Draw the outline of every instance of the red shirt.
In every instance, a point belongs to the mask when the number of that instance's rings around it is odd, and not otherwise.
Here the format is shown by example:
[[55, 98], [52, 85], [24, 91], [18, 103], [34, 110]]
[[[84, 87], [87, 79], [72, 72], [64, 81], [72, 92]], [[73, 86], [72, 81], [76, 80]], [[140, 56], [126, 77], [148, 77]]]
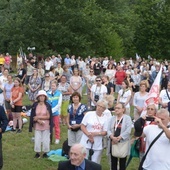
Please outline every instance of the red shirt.
[[116, 81], [117, 86], [118, 85], [122, 85], [122, 83], [126, 77], [126, 73], [123, 71], [116, 71], [115, 75]]

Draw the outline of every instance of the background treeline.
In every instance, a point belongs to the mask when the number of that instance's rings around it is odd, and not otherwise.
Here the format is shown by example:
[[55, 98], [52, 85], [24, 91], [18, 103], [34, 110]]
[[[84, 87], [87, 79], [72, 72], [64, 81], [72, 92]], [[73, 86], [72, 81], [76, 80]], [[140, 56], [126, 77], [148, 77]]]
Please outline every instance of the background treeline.
[[137, 53], [144, 57], [150, 54], [152, 56], [156, 58], [168, 58], [170, 55], [170, 0], [0, 0], [0, 53], [8, 52], [15, 55], [20, 46], [26, 51], [27, 47], [36, 47], [36, 53], [48, 55], [60, 53], [61, 55], [66, 53], [84, 56], [103, 56], [124, 57], [130, 57]]

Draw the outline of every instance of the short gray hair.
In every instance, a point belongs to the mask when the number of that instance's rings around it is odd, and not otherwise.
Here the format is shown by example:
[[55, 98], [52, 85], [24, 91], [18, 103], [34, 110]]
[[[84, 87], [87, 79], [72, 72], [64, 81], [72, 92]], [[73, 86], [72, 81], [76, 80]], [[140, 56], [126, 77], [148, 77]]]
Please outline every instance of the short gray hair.
[[158, 113], [156, 114], [164, 114], [169, 117], [169, 111], [166, 109], [162, 108], [156, 112]]
[[96, 103], [98, 104], [102, 104], [107, 110], [108, 106], [108, 102], [106, 100], [102, 99], [103, 100], [100, 100]]

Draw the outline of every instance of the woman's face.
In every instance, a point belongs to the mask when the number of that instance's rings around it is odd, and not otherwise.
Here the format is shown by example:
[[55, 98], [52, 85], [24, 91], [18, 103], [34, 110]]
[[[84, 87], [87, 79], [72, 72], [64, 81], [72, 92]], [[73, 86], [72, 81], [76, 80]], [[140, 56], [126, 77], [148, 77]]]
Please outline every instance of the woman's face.
[[12, 81], [12, 77], [10, 76], [7, 77], [8, 82], [11, 82]]
[[46, 96], [44, 95], [40, 95], [38, 98], [40, 102], [44, 102], [46, 100]]
[[37, 75], [37, 70], [34, 70], [33, 73], [33, 75]]
[[61, 82], [64, 83], [66, 82], [66, 77], [64, 76], [62, 77], [61, 78]]
[[149, 105], [147, 108], [147, 115], [150, 117], [152, 117], [156, 115], [156, 110], [154, 105]]
[[109, 65], [109, 69], [112, 69], [112, 65], [110, 63]]
[[79, 71], [78, 73], [78, 70], [74, 70], [74, 75], [78, 75]]
[[75, 103], [79, 103], [79, 96], [73, 96], [72, 98], [72, 102]]
[[106, 110], [105, 106], [101, 103], [97, 103], [96, 112], [96, 113], [101, 114]]
[[4, 70], [3, 74], [6, 75], [10, 74], [9, 73], [9, 71], [8, 70]]
[[127, 88], [127, 84], [126, 86], [125, 82], [122, 82], [122, 88], [125, 89]]
[[125, 111], [125, 110], [122, 105], [123, 104], [117, 104], [115, 107], [115, 114], [118, 115], [123, 115]]
[[14, 81], [14, 86], [19, 86], [20, 82], [17, 80]]
[[144, 85], [140, 85], [140, 91], [142, 92], [146, 91], [146, 86]]

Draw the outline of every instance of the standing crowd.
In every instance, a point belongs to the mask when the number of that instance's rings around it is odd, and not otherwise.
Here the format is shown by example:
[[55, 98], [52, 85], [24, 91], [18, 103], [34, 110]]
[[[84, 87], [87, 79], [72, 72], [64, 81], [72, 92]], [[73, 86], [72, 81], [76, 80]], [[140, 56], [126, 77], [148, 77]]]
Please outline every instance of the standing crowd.
[[[25, 92], [32, 103], [31, 109], [29, 129], [30, 133], [34, 128], [35, 141], [34, 146], [35, 158], [48, 157], [47, 154], [50, 150], [50, 142], [53, 142], [53, 136], [55, 137], [54, 143], [59, 145], [61, 138], [60, 124], [68, 126], [68, 145], [70, 148], [70, 162], [65, 162], [68, 166], [60, 163], [58, 169], [67, 170], [69, 165], [70, 169], [76, 169], [84, 168], [89, 165], [94, 166], [93, 170], [100, 170], [102, 166], [96, 165], [101, 163], [103, 151], [105, 148], [111, 170], [125, 170], [127, 158], [130, 153], [131, 139], [131, 131], [134, 126], [134, 138], [139, 141], [140, 162], [145, 158], [143, 165], [143, 169], [148, 170], [157, 169], [170, 170], [170, 161], [159, 156], [159, 152], [156, 146], [161, 147], [161, 154], [168, 154], [165, 149], [170, 147], [168, 142], [170, 138], [169, 122], [170, 100], [170, 63], [166, 60], [161, 62], [151, 58], [147, 59], [143, 58], [129, 59], [121, 58], [120, 61], [116, 61], [110, 57], [98, 58], [89, 56], [84, 59], [80, 57], [70, 56], [67, 54], [63, 59], [60, 55], [56, 56], [54, 55], [47, 57], [44, 61], [43, 57], [36, 57], [30, 53], [25, 61], [21, 56], [17, 56], [17, 74], [14, 80], [9, 72], [9, 68], [2, 64], [1, 69], [2, 74], [0, 77], [0, 105], [6, 110], [8, 121], [13, 120], [13, 125], [12, 132], [22, 133], [22, 121], [21, 116], [23, 96]], [[161, 86], [159, 100], [159, 107], [154, 103], [149, 103], [145, 109], [144, 103], [148, 96], [148, 93], [161, 67], [162, 64], [162, 76], [160, 82]], [[155, 149], [151, 148], [147, 156], [145, 154], [151, 143], [162, 129], [164, 133], [155, 143]], [[82, 97], [87, 96], [87, 102], [83, 104]], [[140, 115], [146, 109], [146, 115]], [[87, 162], [87, 159], [91, 160], [93, 163]], [[121, 147], [124, 151], [119, 151]], [[53, 128], [55, 133], [53, 135]]]

